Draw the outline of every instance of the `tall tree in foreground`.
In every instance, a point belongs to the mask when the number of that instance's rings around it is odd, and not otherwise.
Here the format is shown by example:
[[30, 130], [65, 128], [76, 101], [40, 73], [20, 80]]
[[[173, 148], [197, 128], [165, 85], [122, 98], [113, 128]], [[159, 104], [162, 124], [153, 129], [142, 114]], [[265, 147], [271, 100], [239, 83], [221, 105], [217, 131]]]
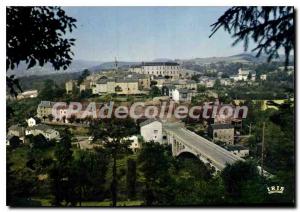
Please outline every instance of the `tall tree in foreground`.
[[118, 185], [117, 176], [117, 158], [129, 152], [129, 146], [131, 142], [125, 139], [129, 136], [136, 133], [136, 128], [135, 124], [132, 119], [118, 119], [113, 117], [108, 119], [103, 119], [99, 121], [95, 121], [95, 122], [91, 124], [91, 129], [94, 139], [98, 139], [104, 142], [104, 147], [108, 152], [111, 156], [113, 161], [112, 174], [112, 181], [110, 186], [112, 198], [112, 205], [115, 206], [117, 205], [117, 189]]
[[222, 177], [225, 189], [225, 195], [227, 199], [227, 202], [231, 202], [235, 204], [241, 204], [246, 202], [257, 203], [263, 203], [265, 196], [266, 192], [266, 188], [256, 166], [252, 161], [248, 161], [244, 162], [243, 161], [239, 161], [231, 165], [229, 163], [221, 173], [221, 177]]
[[295, 44], [294, 10], [294, 8], [286, 6], [274, 7], [257, 7], [250, 6], [246, 7], [232, 7], [225, 12], [218, 20], [218, 21], [211, 25], [212, 29], [212, 33], [210, 37], [223, 26], [225, 31], [232, 35], [235, 40], [233, 45], [235, 45], [241, 41], [243, 41], [245, 50], [248, 49], [249, 40], [251, 39], [255, 42], [256, 46], [252, 51], [257, 53], [257, 58], [264, 52], [268, 57], [268, 61], [279, 57], [278, 50], [283, 49], [285, 53], [285, 60], [286, 66], [288, 65], [290, 53], [294, 50]]
[[140, 165], [140, 169], [144, 176], [145, 180], [145, 187], [143, 195], [145, 200], [145, 206], [160, 205], [169, 205], [174, 198], [173, 191], [174, 193], [174, 187], [170, 184], [172, 183], [172, 179], [170, 175], [169, 169], [171, 166], [170, 158], [172, 157], [166, 152], [166, 147], [158, 143], [152, 141], [143, 144], [141, 151], [138, 157], [138, 161]]
[[[6, 36], [7, 40], [6, 47], [6, 69], [15, 69], [21, 62], [25, 62], [28, 69], [38, 64], [42, 66], [48, 63], [52, 64], [55, 70], [63, 69], [66, 70], [71, 63], [73, 54], [71, 48], [74, 44], [75, 38], [67, 38], [68, 32], [72, 32], [76, 25], [75, 26], [76, 19], [73, 18], [67, 15], [64, 10], [59, 7], [6, 7]], [[12, 76], [7, 78], [7, 85], [12, 95], [17, 95], [17, 90], [21, 90], [17, 80]]]
[[136, 194], [136, 161], [132, 159], [129, 158], [127, 161], [127, 174], [126, 179], [127, 195], [129, 199], [131, 199], [135, 198]]
[[71, 172], [71, 167], [73, 159], [72, 154], [74, 153], [71, 149], [71, 144], [72, 138], [69, 132], [66, 130], [62, 135], [60, 142], [56, 145], [55, 149], [54, 154], [56, 160], [49, 172], [49, 174], [51, 181], [51, 188], [54, 198], [53, 205], [60, 206], [64, 201], [66, 206], [70, 203], [74, 206], [74, 193], [72, 190], [72, 183], [70, 180], [72, 179]]

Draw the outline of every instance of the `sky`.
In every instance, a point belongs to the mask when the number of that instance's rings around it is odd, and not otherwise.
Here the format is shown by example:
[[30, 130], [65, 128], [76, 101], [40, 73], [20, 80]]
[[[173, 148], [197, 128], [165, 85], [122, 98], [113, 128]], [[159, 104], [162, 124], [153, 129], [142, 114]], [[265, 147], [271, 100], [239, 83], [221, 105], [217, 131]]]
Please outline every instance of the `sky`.
[[210, 25], [217, 21], [218, 17], [222, 15], [227, 8], [225, 7], [64, 7], [67, 14], [77, 19], [77, 28], [70, 36], [76, 38], [76, 46], [74, 47], [75, 59], [94, 61], [113, 61], [116, 56], [119, 61], [150, 61], [157, 58], [180, 59], [188, 59], [200, 57], [227, 56], [243, 53], [244, 51], [242, 43], [234, 47], [231, 46], [233, 39], [230, 35], [221, 29], [211, 38], [209, 38], [211, 31]]

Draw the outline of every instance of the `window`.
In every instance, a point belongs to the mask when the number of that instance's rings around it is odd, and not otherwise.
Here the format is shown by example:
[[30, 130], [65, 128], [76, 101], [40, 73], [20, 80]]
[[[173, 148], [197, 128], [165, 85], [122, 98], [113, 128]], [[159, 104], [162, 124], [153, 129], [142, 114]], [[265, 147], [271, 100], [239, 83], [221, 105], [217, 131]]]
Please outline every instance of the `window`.
[[158, 130], [154, 130], [154, 134], [158, 134]]

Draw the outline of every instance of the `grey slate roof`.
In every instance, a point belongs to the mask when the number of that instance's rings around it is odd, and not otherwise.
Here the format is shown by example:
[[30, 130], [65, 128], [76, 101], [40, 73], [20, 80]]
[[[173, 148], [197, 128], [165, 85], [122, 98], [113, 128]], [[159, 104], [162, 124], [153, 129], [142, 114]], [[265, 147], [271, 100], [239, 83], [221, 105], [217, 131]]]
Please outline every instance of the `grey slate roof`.
[[147, 125], [153, 122], [157, 121], [161, 122], [159, 120], [155, 118], [150, 118], [152, 119], [148, 119], [145, 121], [140, 123], [140, 127]]
[[229, 129], [234, 128], [234, 126], [230, 124], [225, 124], [227, 123], [223, 124], [211, 124], [211, 128], [214, 129]]
[[51, 107], [51, 101], [41, 101], [39, 105], [39, 106], [44, 107]]

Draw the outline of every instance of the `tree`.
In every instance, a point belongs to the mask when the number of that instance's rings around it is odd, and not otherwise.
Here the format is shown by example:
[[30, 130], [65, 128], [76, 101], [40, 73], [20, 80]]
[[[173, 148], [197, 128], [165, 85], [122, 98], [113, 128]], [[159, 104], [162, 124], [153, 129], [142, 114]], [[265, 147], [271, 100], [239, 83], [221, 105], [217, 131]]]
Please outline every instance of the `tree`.
[[104, 143], [104, 147], [108, 152], [112, 158], [113, 162], [112, 173], [112, 181], [110, 186], [112, 198], [112, 205], [115, 207], [117, 204], [117, 190], [118, 186], [117, 173], [117, 168], [116, 166], [117, 158], [129, 152], [129, 146], [131, 142], [125, 139], [127, 137], [137, 132], [136, 126], [133, 120], [128, 118], [129, 119], [117, 119], [113, 117], [109, 119], [95, 121], [91, 125], [91, 132], [94, 136], [94, 140], [101, 139]]
[[45, 135], [39, 134], [37, 135], [28, 135], [27, 137], [32, 148], [39, 149], [41, 149], [51, 146], [51, 142], [47, 140], [44, 136]]
[[168, 155], [164, 146], [152, 141], [143, 144], [141, 151], [138, 157], [138, 161], [140, 165], [140, 169], [145, 179], [145, 187], [143, 195], [145, 200], [145, 205], [149, 206], [154, 205], [167, 205], [174, 197], [172, 194], [172, 187], [174, 186], [169, 186], [172, 182], [169, 171], [168, 171], [171, 166], [170, 160], [171, 156]]
[[88, 69], [84, 69], [82, 73], [79, 77], [77, 83], [78, 86], [83, 82], [86, 77], [90, 75], [90, 73]]
[[214, 85], [215, 90], [216, 89], [220, 89], [221, 88], [221, 84], [220, 79], [216, 79]]
[[19, 137], [15, 136], [14, 136], [9, 140], [9, 144], [13, 149], [16, 148], [22, 144], [22, 142]]
[[257, 53], [257, 58], [263, 53], [268, 54], [268, 62], [279, 56], [278, 51], [283, 48], [285, 53], [285, 64], [288, 65], [290, 52], [294, 50], [295, 44], [294, 10], [294, 8], [290, 6], [262, 7], [257, 7], [250, 6], [246, 7], [232, 7], [225, 12], [218, 20], [218, 21], [211, 25], [212, 29], [212, 33], [209, 37], [211, 36], [222, 27], [230, 34], [233, 33], [232, 36], [235, 40], [233, 45], [235, 45], [241, 41], [243, 41], [245, 50], [248, 49], [249, 40], [252, 39], [257, 45], [252, 51]]
[[203, 91], [204, 93], [206, 89], [204, 85], [197, 84], [197, 92], [202, 93]]
[[14, 207], [19, 206], [24, 207], [24, 202], [23, 204], [18, 200], [26, 199], [30, 199], [33, 195], [34, 192], [37, 188], [37, 181], [32, 171], [27, 168], [25, 168], [18, 170], [14, 170], [12, 167], [13, 164], [7, 162], [7, 167], [6, 165], [7, 173], [6, 171], [7, 181], [7, 205], [10, 206]]
[[132, 159], [128, 159], [127, 162], [127, 173], [126, 180], [127, 194], [129, 199], [133, 199], [136, 195], [136, 161]]
[[[256, 188], [255, 184], [258, 183], [260, 184], [260, 188], [264, 188], [263, 183], [261, 183], [261, 177], [258, 172], [256, 165], [251, 161], [242, 162], [244, 161], [239, 161], [231, 165], [229, 163], [223, 170], [221, 174], [224, 184], [226, 193], [226, 197], [227, 195], [229, 201], [233, 201], [237, 203], [240, 202], [244, 202], [239, 197], [243, 194], [245, 195], [245, 190], [243, 190], [244, 186], [246, 186], [248, 190], [247, 192], [249, 192], [249, 190], [253, 193], [257, 192], [256, 195], [264, 195], [260, 193], [259, 193], [257, 189], [253, 190], [253, 186], [254, 187]], [[252, 189], [248, 186], [251, 186], [251, 184], [253, 185]], [[239, 201], [235, 201], [237, 200], [238, 197]]]
[[74, 123], [76, 119], [76, 117], [73, 113], [68, 119], [69, 124], [70, 123]]
[[71, 181], [75, 192], [73, 196], [75, 196], [74, 200], [78, 201], [81, 207], [82, 200], [88, 200], [92, 199], [101, 200], [104, 194], [104, 186], [105, 180], [109, 159], [106, 152], [102, 149], [97, 149], [95, 150], [81, 150], [77, 152], [72, 163], [72, 173], [70, 181]]
[[[67, 38], [67, 33], [72, 32], [76, 25], [75, 26], [76, 19], [73, 18], [66, 15], [65, 11], [59, 7], [7, 7], [6, 26], [6, 55], [6, 70], [11, 69], [15, 69], [21, 62], [25, 62], [28, 69], [38, 64], [42, 66], [50, 62], [56, 71], [62, 68], [66, 70], [71, 63], [74, 54], [71, 50], [71, 48], [74, 44], [75, 40], [74, 38]], [[18, 90], [22, 92], [18, 79], [16, 79], [14, 75], [6, 77], [7, 85], [12, 95], [17, 96]]]
[[161, 90], [156, 86], [152, 86], [149, 94], [152, 98], [154, 97], [161, 96]]
[[73, 46], [75, 39], [71, 38], [71, 39], [66, 38], [66, 34], [76, 28], [75, 19], [66, 15], [64, 10], [59, 7], [7, 7], [6, 29], [7, 33], [7, 41], [6, 48], [7, 54], [6, 58], [7, 64], [7, 69], [14, 69], [22, 61], [26, 62], [28, 69], [32, 67], [38, 63], [41, 67], [48, 62], [52, 64], [55, 69], [59, 70], [62, 66], [64, 70], [71, 64], [73, 52], [71, 50], [71, 46]]
[[63, 96], [65, 91], [59, 87], [57, 85], [53, 80], [49, 79], [45, 80], [42, 88], [38, 95], [39, 99], [43, 100], [46, 99], [50, 101], [54, 101], [54, 100]]
[[74, 205], [74, 199], [75, 199], [74, 195], [75, 193], [73, 189], [72, 175], [72, 171], [71, 167], [73, 158], [72, 157], [73, 152], [71, 149], [71, 143], [72, 139], [70, 134], [67, 130], [62, 133], [62, 137], [60, 141], [55, 148], [54, 155], [56, 160], [52, 168], [50, 169], [49, 174], [51, 181], [51, 188], [54, 198], [53, 205], [60, 206], [64, 201], [67, 206], [70, 202]]
[[195, 74], [195, 75], [192, 76], [191, 79], [192, 80], [196, 81], [198, 83], [199, 82], [199, 78], [200, 76]]
[[52, 114], [50, 114], [48, 115], [48, 119], [51, 123], [52, 122], [54, 118]]

